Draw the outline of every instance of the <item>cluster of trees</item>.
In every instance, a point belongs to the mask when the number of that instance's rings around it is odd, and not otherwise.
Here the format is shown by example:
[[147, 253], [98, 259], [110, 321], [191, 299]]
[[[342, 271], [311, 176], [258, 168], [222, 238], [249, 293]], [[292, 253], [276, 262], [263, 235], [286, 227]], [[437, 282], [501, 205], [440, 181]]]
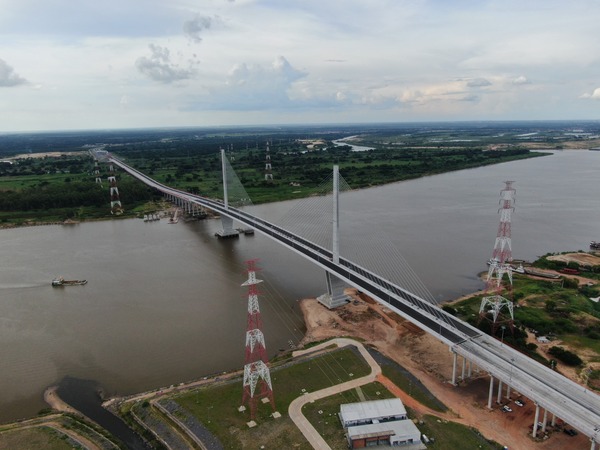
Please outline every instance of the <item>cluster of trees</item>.
[[553, 346], [549, 349], [548, 353], [561, 361], [566, 364], [572, 366], [579, 366], [584, 363], [579, 356], [572, 352], [561, 347], [557, 346]]
[[63, 173], [80, 174], [89, 172], [91, 169], [91, 162], [89, 157], [71, 157], [64, 156], [57, 158], [50, 157], [38, 158], [21, 158], [11, 163], [7, 162], [0, 163], [0, 176], [5, 176], [9, 177], [35, 175], [40, 176], [51, 173]]
[[[107, 207], [110, 203], [109, 189], [106, 181], [102, 186], [93, 180], [77, 181], [71, 182], [67, 177], [63, 183], [42, 184], [22, 190], [14, 190], [4, 191], [0, 197], [0, 211], [14, 211], [47, 210], [67, 208], [90, 207]], [[147, 187], [130, 178], [120, 178], [119, 187], [121, 201], [126, 204], [138, 203], [153, 200], [153, 193]]]

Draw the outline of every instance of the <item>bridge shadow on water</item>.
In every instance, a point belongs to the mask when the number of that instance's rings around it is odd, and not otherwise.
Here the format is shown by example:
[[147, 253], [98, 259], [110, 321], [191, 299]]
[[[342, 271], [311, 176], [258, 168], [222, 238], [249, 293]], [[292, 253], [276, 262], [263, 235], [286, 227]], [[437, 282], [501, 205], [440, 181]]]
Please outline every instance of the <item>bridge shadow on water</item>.
[[141, 437], [130, 428], [121, 419], [102, 407], [102, 390], [100, 386], [97, 382], [90, 380], [85, 380], [67, 376], [61, 380], [57, 392], [58, 396], [65, 402], [104, 428], [123, 443], [126, 448], [133, 450], [147, 450], [151, 448], [145, 442]]

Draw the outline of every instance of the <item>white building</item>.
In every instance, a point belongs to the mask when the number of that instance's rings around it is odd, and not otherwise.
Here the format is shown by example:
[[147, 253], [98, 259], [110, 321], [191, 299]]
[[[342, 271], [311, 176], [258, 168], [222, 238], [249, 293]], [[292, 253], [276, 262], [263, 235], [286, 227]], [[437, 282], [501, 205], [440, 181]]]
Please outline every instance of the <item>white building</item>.
[[375, 423], [403, 420], [407, 418], [406, 410], [401, 400], [397, 398], [392, 399], [387, 399], [347, 404], [340, 405], [340, 419], [344, 428]]
[[411, 420], [396, 420], [393, 421], [354, 426], [347, 428], [347, 434], [348, 443], [351, 449], [355, 449], [380, 445], [393, 446], [398, 446], [419, 443], [421, 442], [421, 434], [415, 425]]

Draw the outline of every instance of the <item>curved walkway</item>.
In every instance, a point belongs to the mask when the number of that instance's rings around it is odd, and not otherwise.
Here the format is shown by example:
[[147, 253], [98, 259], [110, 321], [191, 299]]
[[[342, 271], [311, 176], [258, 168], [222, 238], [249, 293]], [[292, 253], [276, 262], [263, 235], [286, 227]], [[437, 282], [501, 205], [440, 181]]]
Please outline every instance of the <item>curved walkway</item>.
[[302, 413], [302, 407], [307, 403], [355, 388], [375, 381], [381, 373], [381, 368], [361, 343], [352, 339], [344, 338], [337, 338], [325, 342], [305, 350], [301, 350], [293, 352], [294, 357], [303, 355], [321, 350], [334, 344], [341, 348], [350, 345], [354, 345], [371, 368], [371, 373], [366, 376], [352, 380], [301, 396], [292, 401], [288, 410], [289, 416], [315, 450], [332, 450], [326, 442]]

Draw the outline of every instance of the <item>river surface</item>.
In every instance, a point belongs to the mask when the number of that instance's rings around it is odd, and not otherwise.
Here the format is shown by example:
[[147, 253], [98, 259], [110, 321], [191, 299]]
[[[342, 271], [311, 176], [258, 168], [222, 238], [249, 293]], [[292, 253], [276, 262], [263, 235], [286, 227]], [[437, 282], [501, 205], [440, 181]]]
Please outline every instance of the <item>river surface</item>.
[[[67, 376], [97, 381], [108, 395], [123, 395], [182, 382], [241, 367], [244, 361], [247, 295], [240, 285], [246, 278], [243, 261], [260, 257], [261, 308], [268, 351], [271, 355], [300, 341], [304, 330], [297, 300], [324, 292], [324, 274], [308, 262], [259, 234], [221, 241], [213, 237], [220, 221], [210, 220], [169, 225], [165, 221], [146, 223], [137, 219], [87, 223], [73, 226], [48, 226], [0, 230], [0, 362], [0, 422], [33, 415], [43, 407], [42, 391]], [[483, 287], [476, 274], [486, 269], [485, 261], [490, 258], [499, 223], [498, 203], [505, 180], [515, 180], [517, 203], [512, 222], [513, 257], [531, 260], [544, 253], [586, 249], [591, 239], [600, 240], [600, 152], [558, 151], [550, 156], [443, 174], [340, 195], [340, 254], [375, 267], [406, 273], [399, 258], [403, 258], [439, 303]], [[276, 222], [301, 201], [292, 201], [254, 207], [265, 217]], [[50, 287], [50, 280], [60, 274], [69, 279], [88, 279], [88, 285], [57, 288]]]

